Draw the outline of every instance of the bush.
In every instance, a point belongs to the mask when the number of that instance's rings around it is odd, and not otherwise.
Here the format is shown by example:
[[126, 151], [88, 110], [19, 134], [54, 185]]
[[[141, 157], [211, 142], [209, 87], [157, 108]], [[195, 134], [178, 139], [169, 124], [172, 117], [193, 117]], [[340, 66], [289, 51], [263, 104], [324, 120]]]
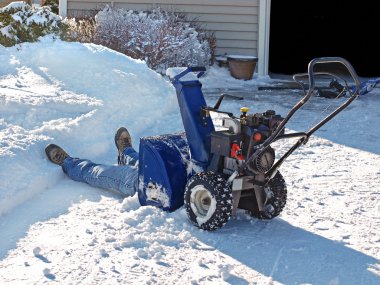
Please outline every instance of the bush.
[[107, 7], [97, 13], [94, 19], [82, 20], [77, 21], [71, 20], [66, 22], [70, 27], [65, 39], [86, 42], [92, 42], [103, 45], [123, 53], [133, 58], [145, 60], [150, 67], [160, 72], [164, 72], [168, 67], [179, 66], [200, 65], [205, 66], [210, 64], [214, 54], [216, 41], [213, 33], [207, 32], [197, 23], [195, 19], [190, 19], [183, 13], [171, 11], [165, 11], [160, 8], [156, 8], [148, 12], [139, 12]]
[[45, 7], [33, 8], [26, 3], [21, 1], [19, 2], [13, 2], [0, 10], [0, 44], [7, 46], [12, 46], [19, 43], [26, 42], [32, 42], [37, 41], [39, 37], [51, 34], [59, 36], [66, 26], [61, 22], [61, 18], [57, 15], [51, 12], [50, 7]]
[[57, 0], [45, 0], [43, 6], [46, 6], [50, 7], [52, 12], [58, 15], [59, 13], [59, 1]]
[[75, 41], [85, 43], [97, 43], [96, 36], [96, 26], [94, 18], [80, 19], [70, 18], [72, 19], [65, 19], [64, 21], [67, 26], [66, 32], [62, 34], [62, 39], [66, 41]]
[[[14, 2], [0, 10], [0, 44], [7, 46], [12, 46], [19, 43], [37, 41], [39, 37], [51, 34], [66, 40], [84, 42], [90, 42], [106, 46], [134, 58], [146, 61], [149, 67], [163, 74], [168, 67], [197, 65], [206, 66], [210, 64], [214, 54], [216, 41], [213, 33], [206, 32], [195, 19], [191, 19], [183, 13], [171, 11], [165, 11], [160, 8], [156, 8], [148, 12], [139, 12], [107, 7], [97, 13], [93, 18], [80, 20], [70, 19], [61, 20], [59, 16], [53, 13], [48, 6], [33, 8], [25, 2]], [[53, 3], [58, 0], [49, 0]]]

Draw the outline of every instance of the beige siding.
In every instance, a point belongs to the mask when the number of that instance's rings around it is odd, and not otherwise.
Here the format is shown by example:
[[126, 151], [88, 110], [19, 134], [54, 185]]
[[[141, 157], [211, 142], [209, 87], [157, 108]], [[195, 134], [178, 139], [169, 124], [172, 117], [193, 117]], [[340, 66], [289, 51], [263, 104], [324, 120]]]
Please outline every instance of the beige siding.
[[68, 0], [68, 17], [75, 17], [92, 14], [106, 5], [134, 10], [149, 10], [156, 6], [161, 6], [167, 9], [171, 9], [175, 11], [182, 11], [201, 22], [207, 30], [214, 31], [217, 39], [217, 54], [245, 54], [257, 56], [258, 24], [258, 13], [259, 7], [258, 0], [181, 0], [158, 0], [154, 1], [138, 0], [129, 1], [123, 0], [117, 0], [112, 2], [108, 2], [93, 0]]

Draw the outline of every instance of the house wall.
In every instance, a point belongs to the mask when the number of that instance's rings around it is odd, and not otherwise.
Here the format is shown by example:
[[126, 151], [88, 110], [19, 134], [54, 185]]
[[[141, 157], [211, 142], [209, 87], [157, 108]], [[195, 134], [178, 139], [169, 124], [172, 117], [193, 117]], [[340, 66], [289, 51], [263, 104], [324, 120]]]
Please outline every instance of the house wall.
[[75, 17], [93, 14], [107, 4], [114, 7], [136, 10], [148, 10], [156, 6], [182, 11], [193, 17], [197, 18], [208, 30], [214, 31], [217, 39], [217, 49], [216, 54], [222, 54], [226, 53], [231, 54], [258, 55], [258, 40], [259, 6], [260, 0], [157, 0], [153, 1], [139, 0], [134, 0], [130, 1], [124, 0], [118, 0], [111, 2], [107, 2], [99, 0], [67, 0], [67, 17]]

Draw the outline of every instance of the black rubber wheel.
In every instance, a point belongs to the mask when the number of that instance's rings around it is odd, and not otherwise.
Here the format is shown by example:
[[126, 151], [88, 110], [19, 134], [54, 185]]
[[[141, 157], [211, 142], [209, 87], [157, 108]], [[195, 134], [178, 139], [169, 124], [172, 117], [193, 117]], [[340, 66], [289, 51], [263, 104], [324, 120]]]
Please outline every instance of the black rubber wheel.
[[222, 227], [226, 224], [231, 216], [233, 203], [232, 198], [232, 192], [225, 179], [221, 175], [210, 172], [201, 172], [190, 178], [187, 184], [184, 195], [184, 204], [189, 218], [193, 224], [200, 228], [208, 231], [212, 231]]
[[256, 200], [255, 196], [251, 196], [246, 198], [242, 198], [239, 203], [239, 208], [242, 208], [248, 210], [249, 214], [254, 217], [260, 219], [272, 219], [279, 215], [285, 207], [287, 196], [287, 190], [285, 182], [280, 172], [276, 172], [278, 173], [269, 181], [267, 185], [264, 189], [267, 195], [267, 199], [265, 205], [265, 211], [259, 211]]

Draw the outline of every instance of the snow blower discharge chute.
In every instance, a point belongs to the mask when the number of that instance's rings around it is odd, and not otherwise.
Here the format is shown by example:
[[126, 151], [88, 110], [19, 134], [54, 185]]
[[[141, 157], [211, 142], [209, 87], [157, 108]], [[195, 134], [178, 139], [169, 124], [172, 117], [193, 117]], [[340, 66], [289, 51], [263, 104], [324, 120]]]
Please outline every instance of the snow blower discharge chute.
[[[248, 108], [241, 108], [241, 114], [236, 116], [229, 112], [220, 111], [219, 108], [224, 96], [222, 95], [213, 107], [207, 106], [201, 88], [202, 86], [198, 79], [205, 73], [205, 67], [171, 68], [167, 72], [176, 91], [185, 133], [142, 138], [140, 142], [139, 182], [138, 193], [141, 205], [153, 205], [168, 211], [173, 211], [184, 205], [189, 218], [193, 224], [202, 229], [211, 231], [223, 227], [237, 209], [244, 209], [253, 216], [262, 219], [271, 219], [279, 215], [285, 206], [287, 195], [285, 180], [279, 171], [281, 165], [297, 148], [306, 143], [311, 135], [345, 108], [359, 95], [361, 86], [356, 73], [349, 62], [342, 58], [317, 58], [309, 63], [306, 77], [308, 81], [308, 89], [302, 99], [283, 117], [271, 109], [261, 113], [250, 114]], [[331, 73], [314, 72], [314, 66], [328, 63], [339, 63], [345, 68], [355, 84], [354, 88], [342, 84], [340, 92], [348, 97], [341, 105], [306, 132], [285, 133], [285, 126], [292, 117], [315, 93], [315, 78], [320, 75], [329, 75], [335, 80], [342, 79]], [[271, 146], [273, 142], [291, 138], [299, 138], [281, 157], [275, 158], [276, 150]], [[223, 113], [223, 130], [216, 130], [210, 116], [210, 112]]]

